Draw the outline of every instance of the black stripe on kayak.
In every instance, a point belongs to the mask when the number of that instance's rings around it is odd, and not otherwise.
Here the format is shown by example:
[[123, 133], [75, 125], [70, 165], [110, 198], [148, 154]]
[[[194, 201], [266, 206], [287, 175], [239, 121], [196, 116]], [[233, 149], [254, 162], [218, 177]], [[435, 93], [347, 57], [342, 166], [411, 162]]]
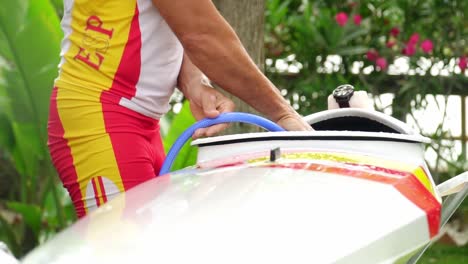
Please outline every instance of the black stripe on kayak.
[[211, 146], [231, 144], [238, 143], [252, 142], [265, 141], [271, 141], [286, 140], [290, 141], [311, 140], [325, 140], [348, 141], [388, 141], [393, 142], [416, 143], [420, 143], [419, 141], [406, 139], [391, 138], [379, 137], [357, 136], [282, 136], [278, 137], [271, 137], [265, 138], [267, 137], [257, 138], [247, 138], [227, 140], [221, 141], [198, 144], [199, 147]]

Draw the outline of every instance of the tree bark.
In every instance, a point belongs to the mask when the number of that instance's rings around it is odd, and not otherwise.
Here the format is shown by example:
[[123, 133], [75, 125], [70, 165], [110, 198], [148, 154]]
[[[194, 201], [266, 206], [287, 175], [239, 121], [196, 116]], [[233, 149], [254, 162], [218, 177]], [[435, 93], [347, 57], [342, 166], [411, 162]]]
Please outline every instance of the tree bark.
[[[233, 27], [250, 56], [258, 67], [263, 71], [264, 69], [264, 18], [265, 0], [212, 0], [222, 15], [229, 23]], [[235, 123], [231, 125], [223, 134], [231, 134], [261, 131], [257, 128], [249, 125]], [[245, 112], [259, 114], [251, 107], [236, 97], [225, 93], [223, 93], [233, 100], [236, 105], [236, 112]]]

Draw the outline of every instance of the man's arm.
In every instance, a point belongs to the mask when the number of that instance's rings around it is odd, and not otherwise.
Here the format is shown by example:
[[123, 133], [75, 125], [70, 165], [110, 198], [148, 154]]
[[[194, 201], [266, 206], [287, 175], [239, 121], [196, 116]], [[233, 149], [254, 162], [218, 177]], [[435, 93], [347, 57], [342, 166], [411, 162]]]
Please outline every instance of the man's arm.
[[[183, 61], [182, 64], [178, 79], [177, 87], [181, 90], [184, 95], [190, 102], [190, 109], [196, 120], [200, 120], [206, 117], [210, 118], [214, 118], [222, 113], [234, 111], [235, 106], [233, 102], [218, 91], [212, 88], [209, 84], [204, 81], [202, 72], [193, 64], [188, 56], [184, 53]], [[229, 125], [225, 124], [219, 124], [205, 128], [199, 128], [193, 135], [194, 139], [205, 136], [212, 136], [224, 130]]]
[[180, 0], [176, 1], [170, 0], [153, 0], [154, 4], [183, 45], [186, 53], [197, 67], [212, 80], [228, 92], [238, 97], [272, 120], [289, 130], [307, 130], [311, 127], [305, 122], [301, 118], [283, 98], [276, 87], [269, 81], [251, 60], [234, 31], [217, 10], [211, 0]]

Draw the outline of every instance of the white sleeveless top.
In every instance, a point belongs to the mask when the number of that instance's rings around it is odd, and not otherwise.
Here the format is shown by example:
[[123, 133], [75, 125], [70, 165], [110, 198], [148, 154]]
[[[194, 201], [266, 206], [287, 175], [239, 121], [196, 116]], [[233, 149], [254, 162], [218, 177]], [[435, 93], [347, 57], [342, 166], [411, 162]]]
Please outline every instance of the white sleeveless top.
[[61, 25], [65, 35], [62, 44], [61, 55], [60, 72], [55, 84], [58, 88], [73, 89], [98, 96], [102, 99], [102, 94], [106, 92], [106, 98], [125, 107], [147, 116], [158, 119], [169, 110], [169, 99], [175, 88], [183, 57], [183, 48], [175, 35], [161, 16], [151, 0], [64, 0], [65, 10]]

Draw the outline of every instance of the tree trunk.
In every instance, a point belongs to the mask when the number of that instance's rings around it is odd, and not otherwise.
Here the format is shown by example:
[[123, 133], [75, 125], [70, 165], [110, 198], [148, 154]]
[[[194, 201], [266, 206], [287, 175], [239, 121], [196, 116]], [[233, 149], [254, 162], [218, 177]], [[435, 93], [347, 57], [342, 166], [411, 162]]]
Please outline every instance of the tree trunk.
[[[264, 18], [265, 0], [212, 0], [222, 15], [229, 23], [233, 27], [250, 56], [259, 68], [263, 71], [264, 69]], [[249, 125], [235, 123], [231, 125], [224, 134], [231, 134], [261, 131], [257, 128]], [[236, 97], [230, 95], [226, 95], [233, 100], [236, 105], [236, 111], [258, 114], [254, 109]]]

